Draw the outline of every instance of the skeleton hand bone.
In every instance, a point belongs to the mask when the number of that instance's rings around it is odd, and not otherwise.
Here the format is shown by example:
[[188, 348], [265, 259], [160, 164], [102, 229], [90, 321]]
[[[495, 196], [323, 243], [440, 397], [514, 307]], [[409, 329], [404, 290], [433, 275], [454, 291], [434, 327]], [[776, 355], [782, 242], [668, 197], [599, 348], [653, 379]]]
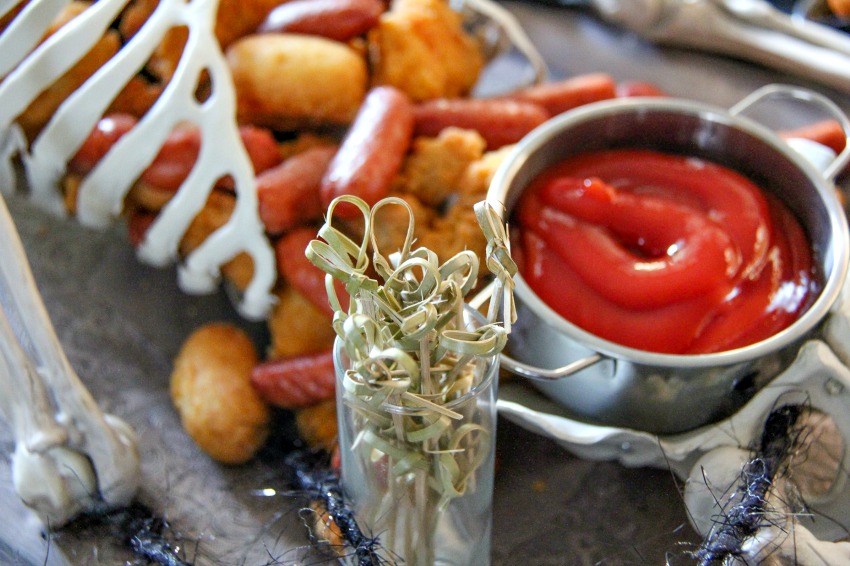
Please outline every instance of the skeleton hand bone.
[[16, 445], [12, 460], [14, 486], [19, 496], [51, 529], [63, 525], [83, 511], [126, 505], [135, 494], [139, 484], [139, 459], [135, 434], [127, 424], [112, 415], [103, 414], [74, 371], [63, 352], [37, 289], [18, 235], [4, 201], [0, 198], [0, 358], [0, 414], [5, 415], [14, 433]]
[[610, 22], [624, 27], [653, 42], [713, 52], [749, 60], [812, 79], [844, 91], [850, 90], [850, 42], [845, 34], [823, 25], [784, 14], [764, 0], [591, 0], [591, 4], [603, 18]]

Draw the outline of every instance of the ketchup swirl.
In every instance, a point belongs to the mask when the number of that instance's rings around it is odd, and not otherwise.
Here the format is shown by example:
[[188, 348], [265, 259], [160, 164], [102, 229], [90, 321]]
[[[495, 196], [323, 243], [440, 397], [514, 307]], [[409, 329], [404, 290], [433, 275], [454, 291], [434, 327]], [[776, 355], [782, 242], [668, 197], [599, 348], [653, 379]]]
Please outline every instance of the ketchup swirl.
[[821, 287], [813, 265], [811, 246], [800, 224], [784, 204], [743, 176], [727, 168], [702, 160], [644, 150], [610, 150], [576, 155], [547, 169], [526, 188], [517, 209], [517, 252], [521, 273], [535, 293], [564, 318], [599, 337], [633, 348], [670, 354], [699, 354], [735, 349], [763, 340], [792, 324], [812, 303]]

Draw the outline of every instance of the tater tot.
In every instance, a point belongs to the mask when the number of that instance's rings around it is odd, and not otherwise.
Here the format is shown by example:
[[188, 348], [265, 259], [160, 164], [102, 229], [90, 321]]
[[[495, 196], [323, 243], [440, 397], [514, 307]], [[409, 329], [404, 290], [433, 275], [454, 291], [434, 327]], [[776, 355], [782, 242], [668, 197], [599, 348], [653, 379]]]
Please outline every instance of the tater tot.
[[217, 14], [215, 32], [220, 44], [225, 48], [239, 38], [247, 35], [256, 30], [274, 8], [287, 0], [220, 0]]
[[420, 137], [414, 140], [412, 152], [404, 163], [402, 174], [397, 178], [397, 187], [400, 191], [414, 195], [423, 203], [432, 207], [440, 207], [452, 195], [456, 192], [459, 180], [471, 163], [481, 158], [487, 144], [477, 132], [450, 127], [442, 131], [436, 138]]
[[830, 9], [837, 15], [843, 17], [850, 17], [850, 0], [828, 0], [827, 4]]
[[[219, 0], [216, 17], [215, 34], [220, 44], [224, 49], [237, 39], [253, 32], [262, 22], [271, 10], [284, 0]], [[185, 26], [170, 28], [148, 62], [147, 71], [164, 83], [171, 79], [184, 49], [189, 32]], [[117, 26], [124, 39], [132, 38], [146, 21], [157, 7], [159, 0], [133, 0], [128, 5]]]
[[323, 38], [290, 34], [264, 34], [248, 36], [234, 43], [226, 52], [236, 91], [237, 101], [237, 117], [240, 122], [269, 127], [278, 130], [292, 130], [302, 127], [347, 124], [354, 118], [365, 96], [368, 78], [365, 59], [347, 45]]
[[224, 323], [210, 323], [194, 331], [184, 343], [175, 361], [171, 378], [171, 396], [185, 430], [203, 451], [217, 461], [229, 464], [243, 463], [251, 459], [266, 440], [269, 431], [270, 411], [250, 383], [250, 374], [258, 359], [255, 347], [245, 332], [235, 326]]
[[270, 360], [320, 352], [332, 346], [335, 336], [329, 317], [302, 295], [288, 285], [275, 292], [278, 300], [268, 319], [271, 342], [268, 353]]
[[329, 452], [336, 446], [338, 435], [338, 428], [336, 414], [336, 405], [335, 400], [331, 399], [300, 409], [296, 413], [296, 424], [301, 437], [311, 449], [322, 449]]
[[372, 54], [373, 83], [391, 85], [405, 92], [412, 100], [419, 101], [443, 97], [450, 98], [465, 95], [473, 88], [484, 65], [484, 59], [479, 46], [473, 38], [464, 31], [462, 24], [462, 16], [451, 8], [446, 0], [395, 0], [392, 9], [381, 16], [379, 25], [371, 30], [368, 36]]

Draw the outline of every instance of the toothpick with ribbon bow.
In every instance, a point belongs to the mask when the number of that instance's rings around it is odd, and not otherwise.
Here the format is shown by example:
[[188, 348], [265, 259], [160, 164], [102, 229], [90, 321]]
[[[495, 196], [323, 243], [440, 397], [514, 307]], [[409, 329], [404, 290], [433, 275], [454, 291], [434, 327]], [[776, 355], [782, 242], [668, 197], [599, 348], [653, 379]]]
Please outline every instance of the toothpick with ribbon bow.
[[[476, 218], [487, 240], [486, 265], [495, 279], [486, 318], [467, 304], [465, 297], [479, 284], [479, 257], [469, 249], [441, 263], [435, 252], [423, 247], [414, 249], [414, 218], [412, 208], [401, 198], [389, 197], [371, 206], [355, 196], [342, 196], [330, 203], [326, 221], [304, 252], [310, 261], [325, 272], [329, 301], [335, 312], [333, 325], [337, 334], [338, 396], [343, 405], [337, 409], [351, 415], [351, 445], [344, 447], [343, 470], [346, 457], [358, 462], [361, 476], [375, 473], [375, 462], [387, 477], [371, 484], [384, 492], [369, 497], [376, 501], [366, 521], [387, 523], [386, 536], [385, 546], [397, 549], [411, 563], [433, 563], [434, 538], [440, 514], [457, 498], [475, 489], [477, 471], [492, 455], [494, 439], [492, 419], [482, 416], [474, 398], [494, 379], [496, 363], [515, 318], [512, 278], [517, 269], [511, 258], [506, 228], [492, 206], [485, 202], [475, 206]], [[386, 206], [403, 206], [410, 217], [404, 242], [399, 250], [384, 256], [375, 236], [376, 214]], [[334, 225], [334, 210], [341, 204], [356, 207], [364, 221], [362, 241], [356, 242]], [[347, 311], [342, 309], [333, 280], [340, 280], [351, 297]], [[410, 508], [400, 502], [410, 500]]]

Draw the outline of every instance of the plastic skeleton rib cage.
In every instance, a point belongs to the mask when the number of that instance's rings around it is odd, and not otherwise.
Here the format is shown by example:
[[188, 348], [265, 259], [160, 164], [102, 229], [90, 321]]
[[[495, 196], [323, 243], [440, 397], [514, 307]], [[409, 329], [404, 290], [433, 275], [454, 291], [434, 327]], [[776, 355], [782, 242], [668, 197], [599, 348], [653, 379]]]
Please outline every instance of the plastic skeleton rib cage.
[[[188, 30], [188, 40], [173, 77], [151, 109], [130, 132], [120, 138], [78, 188], [77, 207], [79, 220], [87, 226], [102, 227], [120, 214], [126, 194], [158, 152], [169, 133], [179, 124], [190, 123], [200, 128], [201, 151], [191, 173], [148, 230], [138, 252], [141, 260], [159, 266], [176, 260], [179, 241], [204, 204], [217, 179], [231, 175], [237, 192], [236, 207], [229, 220], [186, 257], [179, 270], [180, 288], [189, 293], [210, 292], [217, 286], [220, 266], [242, 251], [249, 253], [254, 265], [253, 277], [241, 298], [240, 313], [248, 319], [261, 319], [274, 301], [270, 292], [276, 277], [274, 257], [258, 215], [254, 173], [235, 121], [235, 92], [224, 56], [214, 34], [218, 0], [163, 0], [129, 42], [58, 107], [57, 111], [29, 148], [16, 118], [43, 90], [85, 56], [130, 0], [99, 0], [41, 43], [37, 42], [68, 1], [31, 0], [0, 37], [0, 138], [0, 191], [9, 192], [16, 186], [14, 159], [17, 155], [23, 163], [28, 188], [33, 199], [56, 213], [65, 213], [62, 196], [56, 188], [67, 164], [126, 83], [141, 70], [170, 28], [184, 25]], [[514, 47], [531, 63], [537, 83], [545, 78], [546, 66], [518, 24], [506, 10], [488, 0], [465, 0], [453, 3], [473, 32], [481, 38], [486, 55], [491, 58]], [[201, 103], [193, 94], [203, 72], [209, 74], [212, 95]], [[12, 0], [0, 0], [0, 18], [7, 14], [18, 4]]]
[[[186, 258], [179, 271], [181, 287], [188, 292], [208, 292], [217, 286], [220, 265], [243, 250], [251, 256], [255, 267], [253, 278], [246, 290], [239, 309], [247, 318], [262, 318], [272, 301], [269, 291], [276, 276], [272, 252], [258, 217], [252, 166], [238, 133], [235, 117], [235, 94], [224, 57], [213, 33], [218, 1], [163, 0], [129, 43], [97, 71], [61, 105], [28, 150], [16, 117], [47, 87], [88, 52], [127, 4], [127, 0], [105, 0], [96, 2], [38, 46], [34, 45], [65, 3], [39, 0], [29, 3], [0, 38], [0, 75], [6, 75], [0, 89], [0, 187], [7, 191], [15, 186], [14, 155], [21, 156], [31, 197], [51, 210], [63, 212], [63, 202], [56, 186], [67, 164], [122, 88], [143, 67], [169, 28], [185, 25], [188, 29], [188, 42], [173, 77], [151, 109], [127, 135], [123, 136], [80, 184], [77, 203], [79, 220], [86, 225], [100, 227], [112, 221], [121, 211], [125, 195], [148, 164], [153, 160], [166, 137], [179, 123], [192, 123], [200, 130], [201, 148], [197, 162], [179, 191], [150, 228], [138, 251], [142, 260], [160, 266], [176, 259], [179, 241], [196, 214], [201, 210], [216, 180], [229, 174], [234, 180], [237, 197], [236, 207], [229, 221]], [[213, 93], [202, 103], [192, 95], [202, 72], [209, 73]], [[4, 0], [0, 7], [7, 13], [16, 3]]]

